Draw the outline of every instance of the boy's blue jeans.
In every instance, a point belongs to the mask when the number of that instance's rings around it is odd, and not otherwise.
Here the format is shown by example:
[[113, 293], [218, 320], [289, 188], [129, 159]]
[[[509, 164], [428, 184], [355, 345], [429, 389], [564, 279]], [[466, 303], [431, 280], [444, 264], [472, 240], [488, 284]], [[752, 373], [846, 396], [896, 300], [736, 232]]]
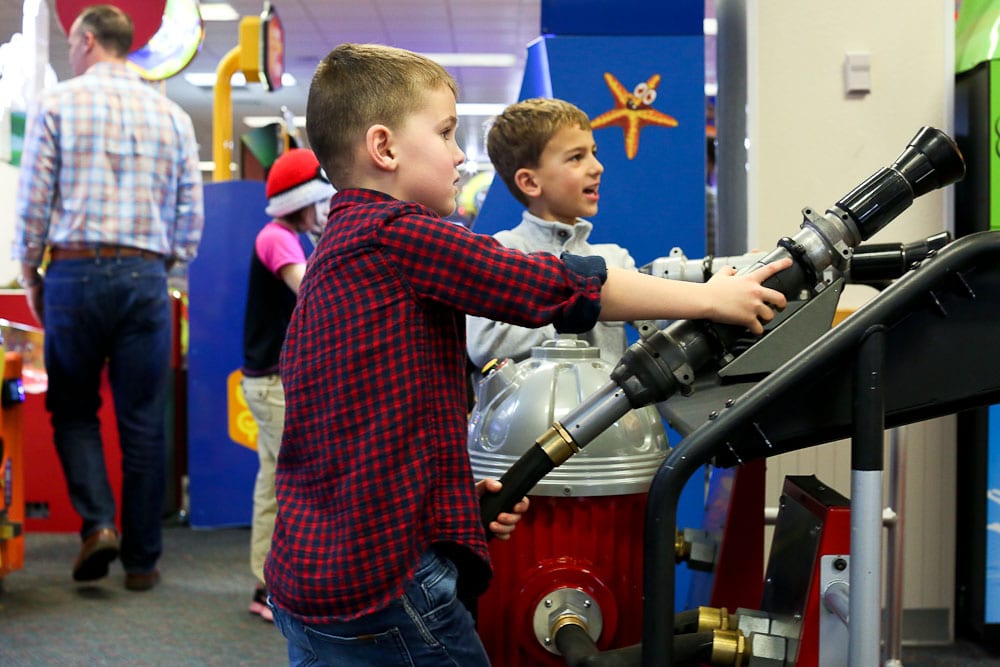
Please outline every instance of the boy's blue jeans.
[[317, 625], [305, 624], [293, 618], [285, 611], [273, 604], [275, 623], [287, 639], [290, 665], [296, 667], [324, 665], [342, 667], [419, 667], [488, 667], [489, 661], [475, 628], [471, 614], [456, 596], [457, 571], [453, 563], [432, 550], [422, 556], [413, 581], [401, 597], [379, 612], [350, 622]]
[[45, 360], [48, 376], [46, 405], [51, 414], [55, 443], [65, 475], [71, 502], [82, 518], [82, 538], [98, 529], [115, 527], [116, 507], [106, 470], [99, 418], [101, 371], [107, 363], [122, 455], [122, 513], [121, 560], [126, 572], [144, 573], [154, 568], [162, 550], [161, 518], [165, 483], [165, 406], [170, 356], [171, 319], [165, 262], [136, 256], [52, 261], [46, 273], [44, 288]]

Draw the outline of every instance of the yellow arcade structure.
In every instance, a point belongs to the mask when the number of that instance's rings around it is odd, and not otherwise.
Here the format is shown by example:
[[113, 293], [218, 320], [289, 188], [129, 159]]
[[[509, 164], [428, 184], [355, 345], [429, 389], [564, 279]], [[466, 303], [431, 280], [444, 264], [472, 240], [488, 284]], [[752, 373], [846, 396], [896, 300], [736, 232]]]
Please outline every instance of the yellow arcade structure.
[[258, 16], [249, 16], [241, 18], [239, 26], [239, 43], [220, 60], [216, 70], [217, 79], [214, 88], [213, 111], [213, 182], [232, 180], [233, 147], [232, 88], [231, 77], [238, 72], [242, 72], [248, 82], [260, 81], [262, 65], [262, 19]]

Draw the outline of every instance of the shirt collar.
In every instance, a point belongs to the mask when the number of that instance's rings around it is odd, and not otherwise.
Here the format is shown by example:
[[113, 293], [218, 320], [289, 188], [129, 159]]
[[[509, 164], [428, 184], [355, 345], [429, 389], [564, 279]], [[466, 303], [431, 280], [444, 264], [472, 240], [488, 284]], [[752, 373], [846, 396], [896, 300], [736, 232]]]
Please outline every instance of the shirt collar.
[[555, 239], [564, 244], [571, 239], [585, 242], [593, 228], [593, 223], [582, 218], [577, 218], [575, 224], [571, 225], [562, 222], [545, 220], [525, 210], [522, 214], [522, 223], [527, 227], [530, 234], [542, 239]]
[[109, 61], [101, 61], [95, 63], [88, 68], [84, 74], [88, 75], [109, 76], [124, 77], [141, 80], [140, 75], [125, 63]]

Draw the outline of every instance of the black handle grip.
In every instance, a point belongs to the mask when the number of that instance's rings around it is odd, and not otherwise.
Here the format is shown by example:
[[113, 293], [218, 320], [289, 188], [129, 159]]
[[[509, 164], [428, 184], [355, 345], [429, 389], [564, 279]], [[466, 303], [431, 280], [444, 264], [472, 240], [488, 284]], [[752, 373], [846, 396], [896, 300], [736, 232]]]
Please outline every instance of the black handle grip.
[[923, 240], [907, 243], [862, 244], [856, 248], [850, 261], [849, 270], [850, 282], [857, 284], [876, 284], [883, 283], [899, 278], [917, 262], [921, 261], [942, 248], [952, 240], [949, 232], [942, 232]]
[[500, 479], [503, 488], [498, 492], [486, 492], [480, 499], [482, 520], [488, 539], [494, 535], [488, 526], [503, 512], [510, 512], [517, 503], [549, 472], [556, 466], [540, 446], [534, 444], [503, 475]]

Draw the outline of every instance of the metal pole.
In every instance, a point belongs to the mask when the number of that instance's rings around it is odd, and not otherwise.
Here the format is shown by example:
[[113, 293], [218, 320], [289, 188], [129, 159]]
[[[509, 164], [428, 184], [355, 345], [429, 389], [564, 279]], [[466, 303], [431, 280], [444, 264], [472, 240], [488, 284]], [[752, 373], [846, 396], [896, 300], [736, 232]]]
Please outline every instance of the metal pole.
[[893, 519], [887, 523], [886, 609], [887, 608], [885, 633], [886, 639], [885, 650], [886, 654], [885, 667], [903, 667], [901, 656], [902, 639], [903, 589], [903, 559], [906, 488], [906, 451], [901, 439], [901, 429], [897, 428], [890, 431], [889, 454], [889, 507], [893, 514]]
[[880, 664], [882, 490], [884, 455], [884, 396], [883, 369], [885, 328], [877, 325], [867, 331], [860, 343], [855, 370], [853, 415], [854, 419], [851, 453], [852, 460], [851, 503], [851, 552], [848, 663], [850, 667], [869, 667]]
[[240, 46], [235, 46], [220, 61], [216, 70], [216, 82], [213, 92], [213, 182], [232, 181], [233, 132], [232, 109], [232, 90], [231, 77], [239, 70]]

